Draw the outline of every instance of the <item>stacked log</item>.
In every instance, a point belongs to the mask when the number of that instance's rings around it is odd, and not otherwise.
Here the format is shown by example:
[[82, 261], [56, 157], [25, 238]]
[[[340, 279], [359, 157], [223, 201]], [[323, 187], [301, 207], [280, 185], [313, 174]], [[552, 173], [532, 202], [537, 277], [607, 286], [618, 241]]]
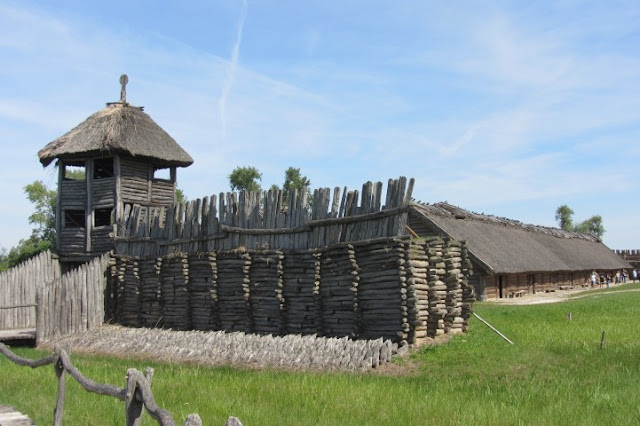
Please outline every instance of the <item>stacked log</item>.
[[413, 339], [409, 342], [420, 344], [427, 336], [427, 325], [429, 318], [429, 286], [428, 281], [429, 261], [429, 257], [427, 253], [427, 247], [425, 243], [411, 242], [407, 254], [408, 276], [407, 280], [410, 305], [410, 310], [413, 328]]
[[323, 302], [321, 288], [321, 276], [322, 252], [317, 252], [313, 254], [314, 260], [314, 277], [313, 292], [315, 312], [315, 327], [317, 335], [322, 336], [324, 332], [323, 317]]
[[396, 241], [388, 240], [384, 240], [369, 244], [359, 244], [355, 246], [356, 256], [359, 271], [358, 275], [359, 279], [357, 297], [360, 322], [360, 337], [366, 339], [372, 339], [380, 337], [397, 341], [403, 339], [403, 312], [401, 308], [402, 298], [400, 282], [400, 262], [404, 256], [403, 250]]
[[188, 256], [189, 272], [189, 294], [191, 305], [191, 320], [193, 328], [199, 330], [210, 330], [214, 329], [212, 318], [212, 295], [214, 284], [213, 270], [211, 265], [215, 260], [215, 253], [193, 253]]
[[[310, 252], [294, 251], [285, 255], [282, 263], [283, 271], [283, 297], [286, 302], [285, 306], [282, 333], [312, 334], [317, 332], [316, 322], [319, 317], [314, 292], [316, 281], [316, 260]], [[319, 285], [316, 290], [319, 291]]]
[[164, 327], [179, 330], [187, 330], [191, 329], [191, 321], [189, 313], [191, 302], [190, 302], [188, 285], [189, 281], [189, 272], [187, 255], [183, 253], [177, 253], [166, 257], [162, 263], [161, 270], [160, 286], [162, 293], [162, 300]]
[[140, 290], [140, 283], [139, 264], [137, 260], [128, 260], [124, 262], [124, 276], [120, 279], [123, 279], [123, 290], [122, 294], [123, 298], [122, 309], [122, 320], [130, 326], [135, 327], [141, 327], [140, 308], [141, 299]]
[[462, 270], [462, 252], [461, 243], [451, 239], [446, 239], [444, 249], [444, 260], [446, 267], [446, 272], [444, 278], [445, 283], [447, 287], [446, 303], [447, 307], [447, 313], [445, 316], [445, 332], [455, 334], [461, 333], [463, 328], [462, 307], [462, 285], [461, 280]]
[[120, 300], [120, 296], [118, 292], [119, 288], [118, 272], [119, 270], [119, 258], [115, 256], [110, 256], [107, 271], [107, 285], [105, 291], [105, 319], [108, 322], [114, 321], [115, 322], [119, 322], [118, 313], [118, 305]]
[[247, 320], [247, 309], [243, 285], [245, 282], [245, 274], [243, 269], [245, 266], [245, 262], [238, 251], [226, 251], [224, 252], [219, 252], [217, 258], [217, 269], [218, 279], [217, 292], [218, 308], [221, 329], [227, 331], [245, 331]]
[[163, 323], [161, 298], [162, 292], [161, 292], [159, 276], [162, 263], [162, 259], [151, 258], [139, 261], [140, 274], [141, 280], [140, 286], [141, 300], [140, 312], [141, 324], [144, 327], [162, 327]]
[[353, 243], [341, 243], [321, 249], [305, 250], [247, 250], [242, 248], [220, 252], [177, 254], [147, 259], [117, 257], [111, 268], [111, 295], [118, 322], [129, 326], [162, 327], [184, 330], [192, 329], [279, 335], [290, 334], [315, 334], [321, 336], [372, 339], [382, 338], [391, 340], [401, 345], [418, 344], [447, 332], [458, 333], [466, 330], [473, 300], [473, 290], [467, 278], [471, 268], [466, 247], [453, 240], [436, 237], [413, 241], [400, 237], [369, 240]]
[[447, 288], [445, 283], [442, 279], [446, 272], [446, 265], [444, 261], [443, 242], [440, 238], [435, 237], [427, 240], [428, 248], [429, 265], [428, 278], [428, 292], [429, 313], [427, 323], [427, 333], [429, 337], [435, 337], [445, 333], [445, 317], [447, 313], [446, 299], [447, 293]]
[[117, 322], [122, 324], [129, 325], [124, 320], [124, 307], [125, 299], [124, 295], [125, 277], [127, 258], [118, 258], [113, 268], [114, 270], [114, 282], [115, 280], [113, 291], [117, 302], [114, 305], [114, 316]]
[[253, 254], [249, 277], [250, 279], [250, 289], [251, 311], [253, 322], [253, 332], [260, 334], [268, 334], [279, 335], [281, 327], [281, 308], [284, 308], [284, 299], [282, 296], [282, 260], [284, 257], [282, 252], [271, 252], [258, 252]]
[[472, 306], [476, 299], [473, 286], [470, 282], [469, 277], [473, 272], [472, 265], [468, 255], [466, 243], [461, 246], [461, 255], [462, 259], [461, 266], [462, 273], [461, 277], [462, 297], [462, 314], [463, 324], [462, 331], [466, 333], [469, 323], [469, 319], [472, 313]]
[[322, 301], [321, 311], [322, 317], [323, 335], [329, 337], [351, 336], [354, 330], [354, 315], [353, 311], [354, 297], [353, 274], [357, 274], [353, 266], [352, 259], [355, 259], [355, 253], [352, 245], [338, 245], [324, 250], [320, 259], [320, 287], [319, 291]]

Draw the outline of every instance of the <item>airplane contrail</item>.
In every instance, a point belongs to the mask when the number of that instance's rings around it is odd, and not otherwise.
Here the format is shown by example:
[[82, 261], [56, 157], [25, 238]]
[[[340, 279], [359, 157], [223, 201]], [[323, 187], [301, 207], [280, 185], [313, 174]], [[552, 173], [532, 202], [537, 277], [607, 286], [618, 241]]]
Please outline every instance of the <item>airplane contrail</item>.
[[224, 140], [226, 136], [226, 106], [227, 100], [233, 86], [239, 58], [239, 52], [242, 39], [243, 29], [248, 7], [247, 0], [243, 0], [241, 12], [237, 29], [236, 39], [232, 49], [231, 59], [228, 66], [226, 76], [223, 84], [221, 96], [219, 100], [219, 106], [221, 123], [222, 137]]

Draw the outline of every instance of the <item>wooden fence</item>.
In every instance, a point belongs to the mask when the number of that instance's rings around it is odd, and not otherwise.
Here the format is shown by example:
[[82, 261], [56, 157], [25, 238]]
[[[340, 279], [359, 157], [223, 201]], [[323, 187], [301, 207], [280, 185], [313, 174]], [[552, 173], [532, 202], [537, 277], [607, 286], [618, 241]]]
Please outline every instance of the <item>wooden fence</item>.
[[[125, 402], [124, 407], [125, 424], [128, 426], [141, 425], [144, 408], [151, 417], [163, 426], [175, 426], [176, 422], [168, 411], [158, 406], [151, 390], [151, 383], [153, 375], [153, 368], [147, 368], [144, 375], [137, 369], [128, 369], [126, 377], [126, 387], [122, 388], [109, 384], [100, 384], [86, 377], [74, 367], [67, 352], [63, 348], [56, 347], [53, 354], [37, 360], [33, 360], [17, 356], [5, 345], [0, 342], [0, 352], [16, 364], [33, 368], [53, 364], [58, 383], [58, 393], [53, 422], [54, 426], [59, 426], [63, 424], [64, 407], [66, 388], [66, 374], [70, 375], [76, 381], [88, 392], [114, 397]], [[202, 421], [197, 414], [190, 414], [184, 422], [184, 426], [202, 426]], [[230, 426], [242, 426], [239, 420], [234, 417], [229, 417], [226, 424]]]
[[106, 271], [109, 264], [110, 254], [105, 254], [69, 272], [46, 283], [39, 289], [37, 301], [37, 324], [36, 339], [39, 344], [72, 334], [85, 331], [102, 324], [105, 316], [104, 305], [104, 291], [106, 287]]
[[140, 257], [161, 256], [176, 252], [206, 252], [232, 249], [242, 246], [248, 249], [282, 249], [323, 247], [343, 242], [357, 241], [380, 237], [392, 237], [406, 235], [407, 212], [415, 180], [401, 177], [388, 182], [386, 195], [383, 199], [383, 183], [366, 182], [362, 187], [362, 191], [336, 188], [332, 191], [328, 188], [315, 190], [309, 202], [306, 190], [289, 192], [286, 204], [283, 191], [226, 193], [168, 207], [146, 207], [135, 205], [120, 205], [118, 211], [122, 213], [117, 219], [115, 235], [117, 253]]
[[74, 333], [85, 331], [104, 322], [104, 290], [106, 286], [106, 271], [109, 263], [110, 255], [106, 254], [62, 275], [59, 260], [47, 251], [11, 269], [0, 274], [0, 330], [27, 329], [36, 329], [36, 343], [45, 342]]
[[46, 251], [5, 272], [0, 273], [0, 330], [36, 328], [37, 323], [36, 312], [37, 294], [46, 284], [60, 278], [60, 266], [58, 260], [54, 258], [50, 252]]

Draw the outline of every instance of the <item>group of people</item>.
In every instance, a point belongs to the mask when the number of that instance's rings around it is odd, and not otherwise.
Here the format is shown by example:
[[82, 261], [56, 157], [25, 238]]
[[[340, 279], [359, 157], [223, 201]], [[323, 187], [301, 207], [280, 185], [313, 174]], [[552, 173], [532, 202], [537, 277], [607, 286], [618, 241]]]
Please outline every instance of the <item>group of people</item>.
[[[601, 287], [605, 285], [608, 289], [612, 283], [618, 284], [622, 284], [626, 283], [630, 277], [627, 271], [625, 269], [616, 271], [615, 275], [612, 276], [612, 272], [600, 273], [594, 270], [591, 274], [590, 279], [590, 283], [592, 288], [599, 286]], [[637, 270], [634, 268], [631, 274], [631, 278], [635, 284], [638, 279], [639, 275]]]

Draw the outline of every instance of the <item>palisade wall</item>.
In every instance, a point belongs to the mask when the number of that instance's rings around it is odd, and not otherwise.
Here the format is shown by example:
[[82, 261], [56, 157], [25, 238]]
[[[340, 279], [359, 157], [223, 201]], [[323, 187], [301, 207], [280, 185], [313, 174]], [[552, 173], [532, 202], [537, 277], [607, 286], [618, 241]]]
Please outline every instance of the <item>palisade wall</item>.
[[60, 277], [61, 273], [58, 260], [52, 256], [51, 252], [46, 251], [0, 274], [0, 330], [36, 328], [36, 310], [37, 294], [46, 284]]
[[114, 234], [117, 253], [140, 257], [160, 257], [171, 253], [223, 251], [243, 247], [250, 249], [302, 249], [324, 247], [344, 242], [367, 240], [373, 238], [402, 236], [407, 234], [405, 227], [414, 181], [401, 178], [388, 181], [386, 196], [383, 197], [383, 183], [366, 182], [361, 191], [336, 188], [332, 191], [328, 188], [315, 190], [310, 201], [306, 190], [289, 192], [277, 191], [226, 193], [166, 207], [155, 207], [126, 204], [119, 206], [116, 228]]
[[109, 264], [110, 254], [105, 254], [62, 275], [45, 282], [38, 290], [37, 299], [37, 321], [36, 340], [38, 344], [54, 340], [58, 338], [89, 330], [102, 325], [105, 317], [105, 300], [104, 295], [108, 277], [106, 273]]

